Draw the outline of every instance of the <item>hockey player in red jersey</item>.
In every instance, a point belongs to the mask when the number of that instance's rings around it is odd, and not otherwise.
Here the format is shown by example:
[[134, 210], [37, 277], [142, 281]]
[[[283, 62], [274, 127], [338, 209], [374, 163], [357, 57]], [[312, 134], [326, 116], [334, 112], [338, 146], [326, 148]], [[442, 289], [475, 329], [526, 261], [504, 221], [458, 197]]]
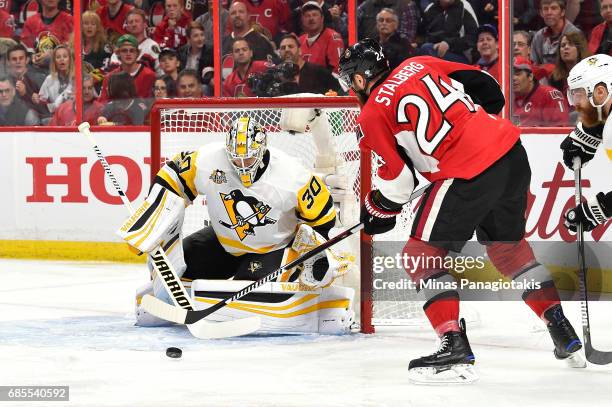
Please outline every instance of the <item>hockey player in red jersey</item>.
[[[568, 75], [568, 99], [575, 107], [580, 116], [577, 126], [561, 144], [564, 163], [572, 170], [574, 158], [579, 157], [583, 166], [593, 158], [600, 144], [603, 144], [608, 157], [612, 160], [612, 121], [609, 116], [612, 104], [612, 57], [604, 54], [598, 54], [584, 59], [574, 66]], [[609, 220], [612, 216], [612, 191], [605, 194], [600, 191], [596, 196], [568, 211], [565, 215], [565, 226], [575, 232], [578, 225], [582, 225], [584, 231], [590, 231]]]
[[[409, 58], [391, 72], [378, 42], [365, 39], [345, 50], [340, 60], [340, 76], [353, 89], [363, 105], [358, 121], [361, 147], [372, 150], [381, 157], [383, 163], [377, 173], [378, 187], [367, 194], [362, 210], [365, 233], [373, 235], [394, 229], [396, 216], [408, 200], [416, 184], [415, 170], [431, 182], [415, 215], [410, 238], [403, 251], [410, 257], [444, 258], [450, 250], [459, 252], [476, 231], [479, 241], [485, 244], [490, 259], [497, 269], [508, 278], [540, 282], [540, 288], [523, 291], [522, 297], [527, 304], [547, 325], [555, 346], [554, 356], [583, 365], [576, 353], [582, 345], [570, 323], [564, 315], [555, 286], [548, 270], [537, 262], [532, 250], [524, 238], [526, 205], [531, 173], [526, 153], [519, 140], [520, 130], [508, 121], [495, 116], [505, 104], [498, 82], [475, 67], [430, 57]], [[409, 366], [409, 377], [416, 382], [469, 382], [478, 379], [473, 367], [475, 359], [467, 339], [464, 320], [459, 321], [459, 294], [454, 288], [432, 289], [427, 287], [453, 287], [454, 277], [443, 267], [426, 268], [422, 261], [411, 276], [426, 297], [424, 311], [441, 341], [440, 349], [431, 355], [412, 360]]]

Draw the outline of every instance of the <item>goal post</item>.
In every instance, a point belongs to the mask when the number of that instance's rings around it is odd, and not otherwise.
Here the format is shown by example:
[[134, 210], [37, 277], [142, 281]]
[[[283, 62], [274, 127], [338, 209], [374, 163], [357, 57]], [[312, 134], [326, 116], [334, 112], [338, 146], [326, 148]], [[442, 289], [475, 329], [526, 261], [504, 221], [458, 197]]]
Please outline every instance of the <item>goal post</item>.
[[[173, 99], [159, 100], [153, 105], [151, 113], [151, 180], [155, 175], [163, 162], [179, 152], [193, 150], [211, 142], [223, 141], [233, 122], [241, 116], [249, 116], [259, 123], [268, 133], [268, 145], [294, 157], [314, 173], [320, 174], [332, 193], [338, 214], [339, 228], [345, 228], [359, 222], [359, 210], [364, 196], [372, 187], [373, 173], [381, 162], [369, 151], [360, 151], [356, 123], [360, 110], [357, 99], [353, 97], [309, 97]], [[347, 239], [348, 248], [358, 255], [359, 275], [347, 278], [340, 284], [354, 287], [359, 305], [357, 312], [362, 332], [373, 333], [375, 323], [383, 325], [406, 324], [413, 325], [422, 323], [421, 302], [416, 299], [416, 293], [403, 293], [398, 297], [373, 293], [373, 257], [386, 249], [378, 247], [378, 242], [393, 241], [405, 243], [409, 234], [410, 208], [406, 207], [399, 219], [397, 227], [392, 232], [373, 239], [362, 232], [357, 236]], [[199, 197], [186, 212], [183, 230], [186, 235], [205, 226], [208, 218], [205, 199]], [[308, 123], [302, 131], [286, 130], [287, 113], [299, 122], [300, 115], [308, 115]]]

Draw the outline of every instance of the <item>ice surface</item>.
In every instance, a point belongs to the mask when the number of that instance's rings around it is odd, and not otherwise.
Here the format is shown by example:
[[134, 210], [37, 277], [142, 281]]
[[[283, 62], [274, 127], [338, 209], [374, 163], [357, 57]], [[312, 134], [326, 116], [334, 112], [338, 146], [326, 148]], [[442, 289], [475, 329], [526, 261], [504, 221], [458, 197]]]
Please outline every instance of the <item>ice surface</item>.
[[[148, 275], [144, 266], [134, 265], [0, 260], [0, 385], [70, 385], [70, 402], [0, 402], [0, 406], [207, 406], [447, 406], [451, 407], [470, 406], [555, 407], [584, 405], [597, 406], [609, 405], [612, 368], [591, 365], [586, 369], [570, 369], [553, 357], [550, 339], [546, 331], [534, 328], [538, 322], [523, 303], [474, 303], [482, 319], [478, 327], [467, 327], [481, 378], [476, 384], [463, 386], [416, 386], [407, 381], [407, 365], [411, 358], [429, 353], [435, 347], [433, 335], [429, 328], [384, 328], [374, 335], [327, 336], [309, 335], [256, 336], [210, 341], [195, 340], [184, 327], [158, 328], [133, 327], [133, 297], [136, 287], [146, 281]], [[604, 350], [612, 350], [612, 303], [599, 302], [592, 306], [594, 345]], [[580, 330], [579, 303], [567, 303], [565, 308], [576, 328]], [[183, 357], [178, 360], [167, 358], [164, 351], [169, 345], [183, 348]]]

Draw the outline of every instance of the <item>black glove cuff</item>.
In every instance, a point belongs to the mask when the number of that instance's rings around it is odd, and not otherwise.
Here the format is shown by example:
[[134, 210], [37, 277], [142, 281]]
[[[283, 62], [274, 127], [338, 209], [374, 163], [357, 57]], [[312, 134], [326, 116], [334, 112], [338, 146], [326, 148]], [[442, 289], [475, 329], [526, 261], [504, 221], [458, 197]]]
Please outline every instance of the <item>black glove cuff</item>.
[[594, 126], [590, 127], [585, 126], [582, 122], [582, 127], [583, 131], [590, 135], [601, 139], [603, 135], [604, 124], [598, 124]]
[[378, 207], [388, 212], [401, 212], [403, 204], [399, 204], [388, 199], [383, 196], [379, 190], [373, 190], [371, 194], [371, 198], [373, 203]]

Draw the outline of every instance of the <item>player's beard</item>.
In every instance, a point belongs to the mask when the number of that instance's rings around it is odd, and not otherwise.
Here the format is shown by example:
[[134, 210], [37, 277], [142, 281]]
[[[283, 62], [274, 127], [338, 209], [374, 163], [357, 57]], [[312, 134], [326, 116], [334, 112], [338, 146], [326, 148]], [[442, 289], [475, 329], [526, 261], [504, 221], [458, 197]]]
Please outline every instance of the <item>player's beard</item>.
[[361, 91], [354, 90], [355, 94], [358, 99], [359, 102], [362, 107], [365, 106], [366, 103], [369, 95], [367, 94], [365, 89], [363, 90], [359, 90]]
[[588, 107], [585, 108], [581, 106], [576, 106], [576, 110], [579, 114], [580, 120], [585, 126], [589, 127], [593, 127], [599, 123], [597, 109], [589, 104]]

